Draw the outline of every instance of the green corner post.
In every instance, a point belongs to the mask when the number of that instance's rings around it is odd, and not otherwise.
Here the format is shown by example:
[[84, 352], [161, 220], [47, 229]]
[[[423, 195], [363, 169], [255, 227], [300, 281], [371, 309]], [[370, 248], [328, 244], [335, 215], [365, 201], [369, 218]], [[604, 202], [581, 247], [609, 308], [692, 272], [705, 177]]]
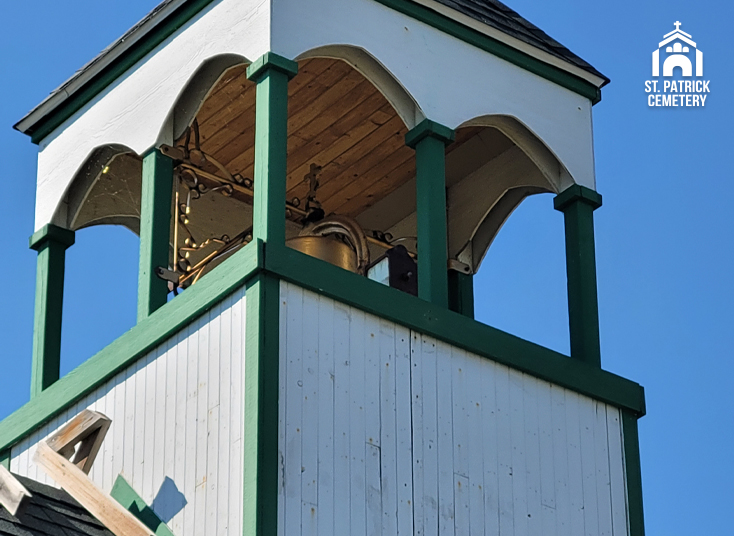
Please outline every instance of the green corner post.
[[6, 449], [1, 451], [0, 452], [0, 466], [3, 466], [5, 469], [10, 470], [10, 467], [11, 453], [10, 449]]
[[167, 268], [169, 264], [170, 232], [171, 224], [171, 209], [173, 190], [173, 160], [156, 148], [146, 153], [143, 158], [141, 201], [140, 242], [140, 256], [138, 288], [137, 321], [142, 321], [167, 302], [168, 283], [156, 276], [156, 268], [161, 266]]
[[602, 197], [595, 191], [579, 185], [573, 185], [554, 198], [554, 208], [564, 213], [567, 273], [567, 280], [571, 357], [601, 368], [601, 361], [594, 233], [593, 212], [602, 205]]
[[473, 319], [474, 317], [474, 298], [473, 275], [464, 273], [454, 270], [448, 270], [448, 293], [449, 309], [456, 312]]
[[[245, 398], [244, 521], [244, 535], [276, 536], [279, 472], [278, 439], [279, 356], [279, 279], [272, 274], [260, 272], [246, 284]], [[285, 220], [288, 100], [288, 81], [297, 74], [298, 64], [269, 51], [251, 65], [247, 71], [248, 78], [256, 83], [256, 104], [253, 221], [253, 239], [265, 242], [265, 256], [267, 251], [285, 247]]]
[[32, 235], [29, 242], [30, 248], [38, 252], [37, 263], [35, 309], [31, 385], [31, 398], [35, 397], [60, 378], [60, 363], [65, 257], [66, 249], [75, 243], [75, 232], [52, 224], [48, 224]]
[[418, 256], [418, 297], [439, 306], [448, 307], [449, 301], [447, 263], [448, 265], [447, 240], [445, 164], [445, 147], [456, 138], [453, 130], [430, 120], [425, 119], [406, 134], [405, 143], [416, 151], [416, 192], [417, 214]]
[[639, 444], [638, 425], [638, 415], [629, 410], [621, 410], [623, 438], [624, 460], [626, 472], [630, 536], [645, 536], [642, 488], [641, 467]]

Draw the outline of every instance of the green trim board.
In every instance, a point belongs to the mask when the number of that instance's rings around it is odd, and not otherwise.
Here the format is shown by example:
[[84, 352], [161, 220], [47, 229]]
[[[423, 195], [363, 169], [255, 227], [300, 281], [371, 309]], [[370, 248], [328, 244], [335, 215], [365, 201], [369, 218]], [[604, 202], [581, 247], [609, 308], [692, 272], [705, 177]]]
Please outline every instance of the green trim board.
[[473, 320], [442, 307], [435, 306], [417, 298], [283, 246], [275, 247], [253, 242], [234, 254], [195, 285], [170, 302], [12, 414], [0, 423], [0, 452], [7, 449], [50, 420], [204, 313], [255, 276], [263, 271], [334, 299], [479, 355], [590, 397], [626, 410], [632, 415], [645, 415], [644, 389], [636, 383]]
[[327, 263], [287, 247], [266, 245], [265, 269], [285, 280], [380, 317], [531, 375], [641, 416], [645, 414], [644, 388], [639, 384], [502, 331], [459, 314]]
[[[189, 0], [124, 52], [112, 63], [95, 76], [78, 91], [26, 131], [31, 137], [33, 143], [38, 144], [130, 69], [209, 5], [214, 0]], [[374, 0], [388, 7], [437, 29], [589, 99], [594, 105], [601, 100], [601, 89], [590, 83], [557, 67], [553, 66], [447, 17], [409, 0]]]
[[280, 280], [272, 274], [263, 271], [248, 281], [246, 293], [245, 388], [244, 491], [243, 533], [251, 535], [272, 535], [277, 533], [277, 521], [280, 455], [278, 446], [279, 410], [279, 338]]
[[287, 166], [288, 82], [297, 73], [298, 67], [296, 63], [276, 54], [268, 52], [248, 67], [247, 76], [256, 83], [255, 153], [254, 164], [253, 229], [253, 237], [271, 243], [285, 243], [285, 207]]
[[157, 267], [169, 268], [170, 233], [172, 216], [171, 211], [173, 191], [173, 160], [158, 149], [154, 149], [143, 155], [142, 170], [142, 178], [140, 230], [140, 245], [137, 310], [137, 318], [138, 322], [146, 318], [167, 302], [168, 282], [155, 275]]
[[157, 536], [174, 536], [170, 529], [150, 507], [145, 502], [123, 477], [119, 474], [110, 492], [110, 496], [119, 503], [139, 520]]
[[578, 185], [574, 185], [554, 198], [554, 207], [564, 213], [568, 305], [571, 357], [601, 368], [601, 358], [596, 268], [593, 211], [602, 205], [601, 195], [591, 189]]
[[638, 416], [627, 410], [621, 410], [624, 457], [626, 476], [628, 510], [629, 532], [630, 536], [644, 536], [645, 532], [640, 455], [638, 428]]
[[48, 224], [32, 235], [29, 242], [30, 248], [38, 252], [37, 260], [32, 357], [31, 388], [30, 392], [32, 398], [38, 395], [59, 379], [60, 373], [60, 363], [65, 263], [65, 253], [67, 248], [74, 244], [75, 232], [52, 224]]
[[1, 451], [0, 452], [0, 466], [2, 466], [6, 468], [4, 469], [10, 470], [11, 451], [10, 449], [6, 449]]
[[418, 269], [418, 297], [439, 306], [448, 307], [449, 299], [447, 266], [448, 262], [447, 211], [445, 169], [445, 147], [455, 139], [454, 131], [429, 119], [425, 119], [406, 134], [404, 143], [415, 150], [416, 168], [416, 198]]
[[193, 286], [127, 332], [6, 418], [0, 424], [0, 451], [11, 446], [56, 416], [119, 372], [129, 366], [179, 330], [209, 310], [241, 286], [262, 268], [264, 262], [263, 245], [259, 242], [252, 242], [228, 258]]

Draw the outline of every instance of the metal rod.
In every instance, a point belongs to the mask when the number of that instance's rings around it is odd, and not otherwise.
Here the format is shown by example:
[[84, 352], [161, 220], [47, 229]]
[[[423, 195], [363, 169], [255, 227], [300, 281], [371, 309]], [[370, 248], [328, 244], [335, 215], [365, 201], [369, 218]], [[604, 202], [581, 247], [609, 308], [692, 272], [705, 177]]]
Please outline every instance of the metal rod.
[[[249, 196], [249, 197], [253, 197], [254, 193], [252, 189], [240, 184], [235, 183], [211, 173], [204, 171], [197, 167], [186, 163], [180, 163], [179, 167], [189, 170], [199, 175], [204, 178], [223, 184], [231, 186], [234, 190]], [[287, 201], [285, 203], [287, 208], [293, 213], [303, 217], [307, 216], [308, 212], [295, 206], [295, 205]]]

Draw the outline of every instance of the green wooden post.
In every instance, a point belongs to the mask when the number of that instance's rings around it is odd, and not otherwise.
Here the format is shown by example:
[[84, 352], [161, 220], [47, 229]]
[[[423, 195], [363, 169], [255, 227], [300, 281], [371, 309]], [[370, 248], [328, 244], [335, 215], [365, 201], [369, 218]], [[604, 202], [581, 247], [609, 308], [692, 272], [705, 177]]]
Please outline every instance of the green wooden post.
[[75, 232], [49, 223], [30, 237], [30, 248], [38, 252], [37, 263], [34, 329], [31, 386], [31, 397], [35, 397], [60, 378], [60, 360], [65, 260], [65, 250], [75, 243]]
[[279, 374], [279, 294], [280, 286], [278, 277], [262, 272], [248, 282], [246, 294], [245, 396], [244, 493], [244, 534], [251, 536], [274, 536], [277, 532], [277, 518], [278, 488], [280, 480], [278, 440]]
[[270, 241], [282, 245], [285, 241], [286, 163], [287, 157], [288, 81], [297, 74], [298, 64], [269, 51], [249, 66], [247, 72], [248, 79], [256, 82], [256, 104], [253, 221], [253, 239], [261, 239], [266, 243]]
[[169, 267], [169, 259], [172, 196], [173, 190], [173, 160], [162, 154], [159, 149], [153, 149], [143, 156], [141, 202], [140, 241], [140, 251], [137, 318], [138, 322], [146, 318], [167, 302], [168, 283], [157, 277], [155, 271], [158, 266]]
[[406, 144], [416, 150], [416, 192], [417, 214], [418, 256], [418, 294], [420, 298], [440, 306], [448, 307], [447, 238], [445, 167], [445, 147], [455, 139], [454, 131], [442, 125], [426, 119], [407, 133], [405, 139]]
[[[271, 274], [260, 273], [248, 282], [246, 296], [245, 395], [244, 522], [244, 535], [273, 536], [277, 533], [278, 486], [280, 481], [278, 445], [279, 365], [279, 279]], [[253, 239], [265, 242], [265, 248], [285, 247], [285, 219], [288, 103], [288, 82], [297, 72], [297, 63], [272, 53], [267, 53], [248, 67], [247, 77], [256, 83], [256, 104], [253, 220]]]
[[640, 456], [638, 428], [638, 415], [628, 410], [621, 410], [624, 453], [624, 461], [626, 472], [630, 536], [644, 536], [645, 532], [644, 525], [644, 518]]
[[575, 184], [554, 198], [554, 207], [564, 213], [567, 271], [567, 283], [571, 352], [572, 357], [596, 366], [601, 366], [601, 361], [594, 236], [593, 211], [602, 205], [602, 198], [596, 191]]
[[470, 318], [474, 318], [474, 302], [473, 275], [464, 273], [454, 270], [448, 270], [449, 309], [459, 313]]
[[10, 467], [11, 453], [10, 449], [7, 449], [0, 451], [0, 466], [6, 467], [4, 468], [10, 471]]

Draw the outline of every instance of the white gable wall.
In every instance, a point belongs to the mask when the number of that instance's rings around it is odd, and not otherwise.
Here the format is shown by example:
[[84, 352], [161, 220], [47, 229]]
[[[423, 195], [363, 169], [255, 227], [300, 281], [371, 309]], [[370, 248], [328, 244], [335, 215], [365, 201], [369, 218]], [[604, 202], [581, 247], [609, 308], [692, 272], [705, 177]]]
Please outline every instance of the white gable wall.
[[[595, 188], [590, 100], [372, 0], [216, 0], [120, 79], [83, 108], [41, 143], [39, 158], [35, 229], [39, 229], [49, 222], [67, 226], [63, 198], [76, 173], [95, 148], [109, 144], [125, 146], [139, 154], [160, 142], [170, 142], [169, 114], [181, 92], [203, 62], [224, 54], [234, 54], [250, 62], [269, 50], [293, 59], [309, 55], [308, 51], [337, 44], [364, 49], [390, 72], [416, 103], [415, 123], [426, 116], [453, 129], [482, 116], [503, 115], [515, 117], [542, 140], [563, 166], [560, 182], [567, 183], [566, 171], [576, 183]], [[391, 101], [405, 100], [405, 95], [396, 95]]]

